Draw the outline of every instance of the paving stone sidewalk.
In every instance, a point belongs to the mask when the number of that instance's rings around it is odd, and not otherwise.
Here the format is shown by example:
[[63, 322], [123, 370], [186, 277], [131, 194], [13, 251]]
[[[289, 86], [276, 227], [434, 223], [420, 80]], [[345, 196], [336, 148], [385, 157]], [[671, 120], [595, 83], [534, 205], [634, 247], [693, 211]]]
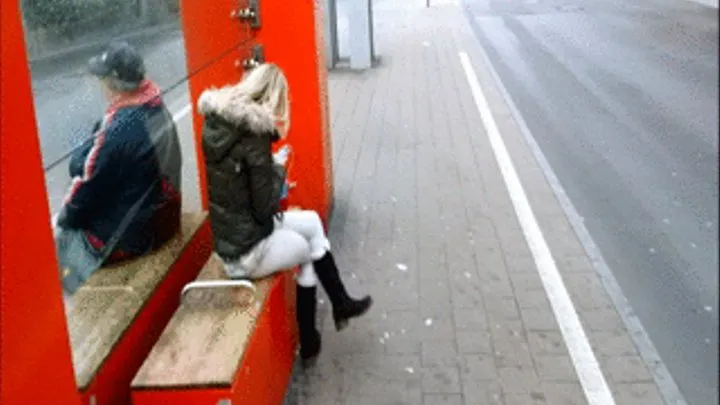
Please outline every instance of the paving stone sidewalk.
[[[339, 334], [332, 329], [327, 303], [322, 304], [324, 348], [314, 370], [298, 377], [297, 403], [317, 405], [388, 405], [393, 404], [458, 405], [522, 404], [579, 405], [587, 403], [525, 239], [517, 220], [458, 58], [458, 50], [466, 50], [474, 60], [474, 39], [460, 9], [450, 1], [426, 9], [423, 2], [379, 1], [375, 10], [377, 45], [381, 59], [377, 68], [364, 72], [334, 71], [329, 75], [335, 176], [335, 209], [329, 233], [340, 265], [353, 294], [370, 293], [376, 299], [373, 311]], [[618, 405], [664, 404], [659, 391], [536, 163], [517, 134], [505, 139], [541, 226]], [[499, 125], [511, 119], [503, 110], [496, 111]]]

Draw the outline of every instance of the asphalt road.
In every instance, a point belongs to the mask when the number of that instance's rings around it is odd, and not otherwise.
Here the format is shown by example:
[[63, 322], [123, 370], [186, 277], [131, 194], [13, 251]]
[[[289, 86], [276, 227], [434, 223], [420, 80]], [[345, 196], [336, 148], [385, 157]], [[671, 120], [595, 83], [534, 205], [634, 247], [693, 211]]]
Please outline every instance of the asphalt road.
[[705, 405], [718, 402], [718, 10], [679, 0], [465, 0], [465, 6], [477, 37], [487, 51], [495, 69], [593, 237], [676, 382], [690, 404]]

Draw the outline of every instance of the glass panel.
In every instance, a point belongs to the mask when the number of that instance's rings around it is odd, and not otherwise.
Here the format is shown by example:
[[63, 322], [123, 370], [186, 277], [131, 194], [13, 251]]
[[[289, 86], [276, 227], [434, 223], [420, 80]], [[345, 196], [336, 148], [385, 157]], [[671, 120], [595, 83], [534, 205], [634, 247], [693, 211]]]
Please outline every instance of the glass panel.
[[[71, 181], [68, 171], [68, 158], [72, 151], [90, 136], [94, 123], [102, 117], [108, 104], [97, 79], [87, 74], [87, 62], [93, 56], [101, 52], [109, 42], [115, 39], [122, 39], [134, 46], [144, 59], [148, 78], [157, 83], [165, 92], [163, 99], [172, 113], [186, 111], [185, 107], [189, 102], [187, 85], [185, 81], [187, 75], [183, 37], [179, 17], [179, 0], [22, 0], [23, 17], [32, 76], [36, 112], [51, 210], [57, 212], [68, 189]], [[180, 123], [178, 130], [184, 130], [183, 156], [195, 156], [189, 118]], [[191, 206], [198, 207], [197, 202], [188, 201]]]

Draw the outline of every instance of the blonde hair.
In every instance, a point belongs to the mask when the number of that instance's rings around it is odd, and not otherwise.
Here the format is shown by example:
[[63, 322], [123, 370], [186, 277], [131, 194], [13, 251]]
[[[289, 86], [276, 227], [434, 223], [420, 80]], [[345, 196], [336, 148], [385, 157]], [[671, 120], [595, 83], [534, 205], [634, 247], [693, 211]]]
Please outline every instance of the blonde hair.
[[275, 121], [281, 121], [284, 132], [288, 130], [290, 123], [289, 88], [287, 80], [281, 69], [276, 65], [272, 63], [265, 63], [254, 68], [247, 73], [240, 83], [237, 84], [233, 90], [234, 95], [243, 99], [248, 102], [253, 102], [262, 106], [272, 115]]

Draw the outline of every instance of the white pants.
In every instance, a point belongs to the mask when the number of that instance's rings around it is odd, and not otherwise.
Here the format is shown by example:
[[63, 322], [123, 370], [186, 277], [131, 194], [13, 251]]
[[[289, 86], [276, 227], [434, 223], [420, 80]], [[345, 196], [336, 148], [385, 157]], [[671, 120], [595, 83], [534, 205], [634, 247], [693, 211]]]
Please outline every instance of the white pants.
[[312, 262], [323, 257], [330, 248], [330, 243], [325, 234], [320, 217], [315, 211], [286, 211], [281, 222], [276, 220], [273, 233], [261, 241], [249, 252], [238, 260], [231, 262], [225, 262], [225, 270], [230, 278], [250, 278], [255, 279], [262, 278], [278, 271], [286, 270], [299, 265], [301, 270], [297, 282], [300, 286], [311, 287], [317, 285], [317, 278], [314, 271]]

